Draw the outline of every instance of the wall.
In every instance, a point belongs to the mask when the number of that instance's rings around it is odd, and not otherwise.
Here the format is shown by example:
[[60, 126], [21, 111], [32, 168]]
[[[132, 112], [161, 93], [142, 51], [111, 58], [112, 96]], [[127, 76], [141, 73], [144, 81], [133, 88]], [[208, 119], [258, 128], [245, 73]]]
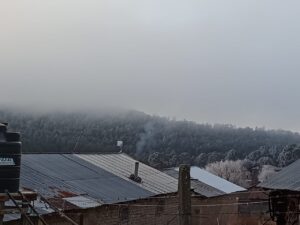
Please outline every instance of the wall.
[[[277, 224], [270, 220], [268, 197], [266, 193], [259, 190], [254, 190], [251, 192], [241, 192], [233, 194], [229, 194], [222, 196], [212, 198], [195, 200], [195, 197], [193, 203], [194, 207], [192, 212], [194, 225], [198, 224], [205, 225], [258, 225], [272, 225]], [[197, 213], [198, 211], [198, 215], [196, 218]]]
[[[80, 210], [73, 210], [68, 212], [68, 215], [81, 225], [178, 225], [178, 202], [176, 196], [161, 196], [142, 200], [133, 201], [126, 204], [107, 205], [92, 209]], [[192, 197], [192, 225], [263, 225], [261, 224], [272, 225], [276, 224], [272, 222], [266, 223], [270, 218], [268, 212], [268, 204], [243, 204], [249, 201], [255, 202], [267, 199], [266, 195], [257, 196], [246, 193], [240, 193], [205, 199], [198, 197]], [[46, 216], [45, 218], [50, 225], [69, 225], [70, 223], [56, 215]], [[10, 223], [15, 224], [19, 223]]]
[[276, 190], [278, 191], [272, 191], [271, 194], [272, 216], [276, 218], [277, 222], [278, 225], [296, 225], [300, 224], [299, 216], [300, 214], [300, 192], [286, 191], [282, 190], [284, 191]]

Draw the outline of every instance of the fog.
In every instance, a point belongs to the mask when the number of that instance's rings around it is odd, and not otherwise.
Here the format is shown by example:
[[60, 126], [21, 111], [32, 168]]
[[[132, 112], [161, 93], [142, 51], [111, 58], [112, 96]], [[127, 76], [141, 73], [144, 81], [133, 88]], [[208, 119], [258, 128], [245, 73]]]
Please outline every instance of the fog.
[[281, 128], [300, 131], [300, 122], [298, 118], [300, 111], [299, 97], [300, 45], [300, 2], [295, 0], [286, 1], [272, 0], [230, 0], [226, 1], [210, 0], [195, 1], [159, 0], [55, 0], [47, 1], [27, 0], [21, 1], [11, 0], [0, 2], [0, 83], [0, 104], [29, 108], [35, 110], [101, 110], [107, 108], [120, 108], [141, 110], [147, 113], [211, 123], [230, 123], [240, 126], [264, 126], [268, 128]]

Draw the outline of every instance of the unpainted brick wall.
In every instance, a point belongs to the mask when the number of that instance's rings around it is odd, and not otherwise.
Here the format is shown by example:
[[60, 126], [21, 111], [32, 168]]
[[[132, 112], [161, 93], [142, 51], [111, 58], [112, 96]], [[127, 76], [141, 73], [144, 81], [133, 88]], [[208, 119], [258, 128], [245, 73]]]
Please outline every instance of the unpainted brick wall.
[[[177, 197], [173, 195], [174, 196], [163, 196], [129, 202], [125, 204], [107, 205], [92, 209], [80, 210], [72, 211], [68, 212], [68, 216], [75, 220], [79, 225], [178, 225], [178, 202]], [[205, 199], [198, 197], [192, 197], [192, 225], [262, 225], [269, 219], [268, 214], [264, 212], [264, 208], [261, 209], [262, 212], [258, 214], [250, 212], [251, 207], [247, 213], [240, 213], [238, 203], [242, 200], [249, 200], [249, 196], [240, 196], [236, 194], [232, 195], [227, 195], [213, 198]], [[70, 223], [57, 215], [53, 215], [44, 217], [50, 225], [70, 225]], [[265, 225], [273, 225], [276, 223], [270, 222]], [[19, 223], [9, 223], [14, 225], [19, 224]]]

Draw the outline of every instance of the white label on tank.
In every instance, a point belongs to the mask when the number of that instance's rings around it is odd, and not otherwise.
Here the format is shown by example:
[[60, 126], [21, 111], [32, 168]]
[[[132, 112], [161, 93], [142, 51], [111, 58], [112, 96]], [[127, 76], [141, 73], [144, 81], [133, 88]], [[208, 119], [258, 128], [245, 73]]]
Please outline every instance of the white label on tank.
[[0, 158], [0, 166], [14, 166], [15, 164], [14, 160], [12, 159], [14, 158]]

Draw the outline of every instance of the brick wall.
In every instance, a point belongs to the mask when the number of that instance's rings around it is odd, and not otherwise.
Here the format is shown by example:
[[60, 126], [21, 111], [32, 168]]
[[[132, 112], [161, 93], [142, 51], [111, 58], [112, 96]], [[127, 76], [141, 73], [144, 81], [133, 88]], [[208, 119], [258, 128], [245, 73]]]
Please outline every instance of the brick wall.
[[277, 224], [270, 220], [268, 200], [268, 196], [266, 193], [246, 192], [240, 192], [242, 193], [230, 194], [226, 195], [212, 198], [204, 199], [200, 199], [195, 196], [192, 200], [192, 213], [193, 225], [208, 225], [260, 225], [273, 225]]
[[[178, 202], [176, 196], [162, 196], [142, 200], [132, 201], [125, 204], [108, 205], [99, 207], [92, 209], [68, 211], [68, 215], [80, 225], [178, 225]], [[247, 201], [253, 201], [262, 200], [263, 196], [252, 196], [244, 194], [233, 194], [213, 198], [205, 199], [198, 197], [192, 197], [192, 225], [263, 225], [274, 225], [274, 222], [264, 223], [269, 219], [268, 209], [268, 205], [262, 204], [258, 206], [250, 204], [245, 208], [238, 204]], [[69, 225], [70, 223], [56, 215], [49, 215], [44, 217], [50, 225]], [[19, 223], [9, 223], [10, 225], [20, 224]], [[265, 194], [263, 198], [267, 198]]]

